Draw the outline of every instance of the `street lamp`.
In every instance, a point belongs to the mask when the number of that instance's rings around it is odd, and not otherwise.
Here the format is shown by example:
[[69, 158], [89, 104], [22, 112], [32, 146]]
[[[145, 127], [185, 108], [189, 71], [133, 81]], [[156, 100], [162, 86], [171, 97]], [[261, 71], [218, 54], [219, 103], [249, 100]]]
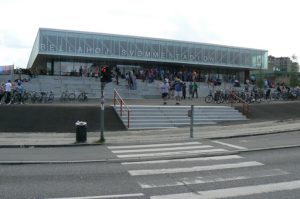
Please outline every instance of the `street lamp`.
[[100, 136], [100, 140], [101, 142], [105, 142], [104, 133], [104, 97], [103, 90], [104, 92], [105, 83], [101, 81], [100, 80], [101, 84], [100, 82], [101, 86], [101, 94], [100, 103], [101, 105], [100, 110], [101, 108], [100, 113], [100, 133], [101, 131]]

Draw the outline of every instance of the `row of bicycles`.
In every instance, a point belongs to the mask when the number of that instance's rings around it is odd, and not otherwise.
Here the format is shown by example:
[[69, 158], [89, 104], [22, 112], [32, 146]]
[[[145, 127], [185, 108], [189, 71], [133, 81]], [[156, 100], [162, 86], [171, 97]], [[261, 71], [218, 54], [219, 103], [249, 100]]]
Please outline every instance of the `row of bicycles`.
[[208, 103], [218, 103], [216, 104], [225, 103], [238, 103], [244, 101], [248, 103], [259, 103], [263, 102], [280, 101], [295, 100], [299, 100], [300, 98], [300, 93], [299, 89], [291, 89], [287, 91], [283, 92], [281, 92], [275, 89], [274, 90], [268, 89], [259, 89], [255, 90], [248, 91], [242, 90], [239, 91], [235, 90], [224, 90], [226, 91], [220, 90], [210, 91], [208, 95], [205, 98], [205, 102]]
[[79, 93], [77, 97], [76, 96], [75, 92], [70, 92], [66, 90], [67, 91], [63, 91], [60, 98], [60, 101], [64, 102], [71, 101], [75, 101], [76, 99], [81, 102], [89, 101], [88, 100], [87, 93], [84, 91], [80, 93]]
[[[27, 103], [53, 103], [55, 99], [55, 95], [52, 91], [46, 92], [43, 91], [39, 92], [34, 91], [30, 92], [26, 91], [22, 94], [16, 90], [12, 90], [9, 102], [9, 104], [13, 104], [22, 103], [20, 104]], [[88, 101], [87, 93], [83, 91], [84, 92], [80, 92], [76, 97], [75, 91], [73, 94], [73, 92], [71, 93], [67, 91], [63, 91], [59, 99], [62, 102], [76, 101], [76, 100], [80, 102], [84, 102]], [[4, 103], [4, 101], [7, 97], [6, 94], [2, 99]]]

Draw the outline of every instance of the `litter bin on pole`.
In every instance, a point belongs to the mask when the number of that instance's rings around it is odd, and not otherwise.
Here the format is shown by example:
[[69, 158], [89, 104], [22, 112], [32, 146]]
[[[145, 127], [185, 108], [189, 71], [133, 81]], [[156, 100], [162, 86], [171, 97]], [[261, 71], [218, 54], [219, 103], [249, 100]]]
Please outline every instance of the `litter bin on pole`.
[[87, 122], [79, 121], [78, 120], [75, 124], [76, 128], [76, 142], [86, 142], [87, 138]]

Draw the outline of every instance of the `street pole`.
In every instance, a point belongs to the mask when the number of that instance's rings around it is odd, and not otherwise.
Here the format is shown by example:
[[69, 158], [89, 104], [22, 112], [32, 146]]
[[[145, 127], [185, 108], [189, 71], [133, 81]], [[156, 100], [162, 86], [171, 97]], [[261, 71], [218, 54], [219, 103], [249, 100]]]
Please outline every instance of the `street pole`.
[[101, 105], [100, 116], [100, 121], [101, 119], [100, 123], [101, 127], [100, 125], [100, 140], [101, 142], [105, 142], [104, 133], [104, 93], [103, 95], [104, 90], [105, 82], [103, 82], [101, 81], [101, 77], [100, 75], [101, 89], [101, 96], [100, 101]]

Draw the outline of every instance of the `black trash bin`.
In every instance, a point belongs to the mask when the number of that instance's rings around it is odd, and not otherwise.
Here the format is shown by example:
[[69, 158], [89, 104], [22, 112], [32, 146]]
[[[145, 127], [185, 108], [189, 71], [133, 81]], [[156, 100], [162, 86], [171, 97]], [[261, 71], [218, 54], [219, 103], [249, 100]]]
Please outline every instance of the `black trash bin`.
[[75, 123], [76, 129], [76, 142], [86, 142], [87, 138], [87, 124], [86, 122], [78, 121]]

